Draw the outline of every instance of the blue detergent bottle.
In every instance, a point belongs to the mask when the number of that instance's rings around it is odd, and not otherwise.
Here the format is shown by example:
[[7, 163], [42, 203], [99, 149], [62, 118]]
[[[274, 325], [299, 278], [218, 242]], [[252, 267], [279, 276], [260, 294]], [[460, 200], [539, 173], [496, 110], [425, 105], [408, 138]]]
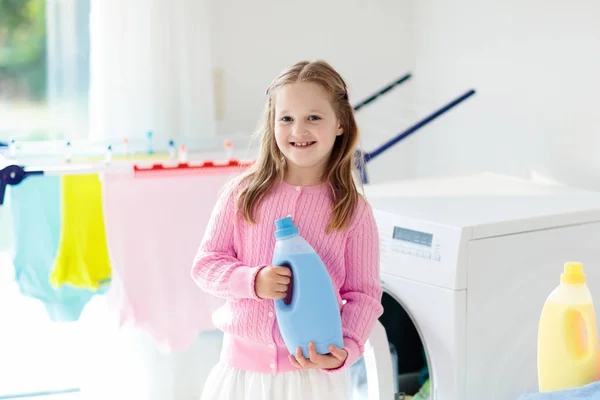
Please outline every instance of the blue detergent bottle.
[[286, 217], [275, 221], [276, 230], [274, 235], [276, 239], [272, 265], [289, 267], [292, 273], [292, 277], [286, 298], [274, 301], [274, 306], [280, 331], [289, 353], [295, 356], [298, 346], [302, 349], [304, 357], [309, 358], [308, 345], [312, 340], [318, 354], [329, 354], [328, 346], [333, 345], [343, 349], [343, 338], [341, 316], [334, 286], [331, 278], [323, 262], [311, 245], [299, 235], [298, 228], [294, 225], [291, 217]]

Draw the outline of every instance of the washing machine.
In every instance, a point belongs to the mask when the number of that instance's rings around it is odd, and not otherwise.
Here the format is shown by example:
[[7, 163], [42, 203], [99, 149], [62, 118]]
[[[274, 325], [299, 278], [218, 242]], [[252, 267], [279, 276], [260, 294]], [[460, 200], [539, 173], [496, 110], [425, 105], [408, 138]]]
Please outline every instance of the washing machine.
[[[413, 396], [424, 379], [429, 379], [431, 400], [515, 400], [524, 393], [537, 391], [537, 328], [540, 314], [546, 297], [559, 283], [564, 261], [582, 261], [591, 291], [600, 300], [600, 194], [553, 184], [536, 183], [516, 178], [491, 174], [480, 174], [472, 176], [405, 181], [366, 185], [365, 193], [374, 210], [380, 237], [384, 313], [370, 341], [370, 350], [365, 355], [371, 390], [387, 391], [381, 400], [394, 398], [392, 391]], [[373, 377], [378, 367], [387, 388], [376, 388], [377, 382]], [[390, 379], [390, 352], [383, 349], [393, 349], [393, 384]]]

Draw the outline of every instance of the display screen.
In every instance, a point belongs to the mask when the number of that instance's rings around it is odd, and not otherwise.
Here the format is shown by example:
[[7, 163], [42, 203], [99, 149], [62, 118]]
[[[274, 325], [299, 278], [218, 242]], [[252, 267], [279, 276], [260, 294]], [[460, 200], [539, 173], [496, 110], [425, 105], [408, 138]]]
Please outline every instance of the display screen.
[[398, 240], [402, 240], [408, 242], [420, 245], [431, 247], [432, 243], [433, 235], [428, 233], [421, 232], [407, 229], [399, 227], [394, 227], [393, 238]]

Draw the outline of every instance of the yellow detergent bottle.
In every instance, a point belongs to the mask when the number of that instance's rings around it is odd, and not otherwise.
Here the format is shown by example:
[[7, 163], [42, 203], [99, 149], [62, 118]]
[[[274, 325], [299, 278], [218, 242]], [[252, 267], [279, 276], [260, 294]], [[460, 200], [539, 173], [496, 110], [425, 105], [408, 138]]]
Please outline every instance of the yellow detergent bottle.
[[579, 387], [598, 380], [600, 358], [597, 328], [594, 307], [591, 295], [587, 286], [582, 264], [577, 262], [567, 262], [564, 266], [560, 285], [551, 292], [544, 305], [539, 322], [538, 341], [538, 369], [539, 391], [546, 392]]

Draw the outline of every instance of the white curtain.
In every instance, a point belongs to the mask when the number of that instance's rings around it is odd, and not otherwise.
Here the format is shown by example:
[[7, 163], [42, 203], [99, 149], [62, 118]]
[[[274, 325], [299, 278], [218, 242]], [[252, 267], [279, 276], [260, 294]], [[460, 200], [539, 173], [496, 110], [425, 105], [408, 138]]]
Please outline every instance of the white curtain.
[[170, 139], [192, 148], [205, 137], [212, 137], [215, 133], [215, 127], [208, 6], [208, 0], [92, 0], [90, 22], [90, 89], [89, 106], [91, 139], [120, 143], [127, 137], [131, 143], [146, 142], [146, 132], [152, 131], [155, 147], [164, 149]]
[[50, 137], [63, 137], [71, 140], [85, 138], [88, 125], [89, 58], [89, 18], [90, 4], [88, 0], [78, 1], [45, 0], [46, 22], [47, 70], [47, 100], [52, 116], [47, 127]]
[[[90, 76], [89, 115], [90, 139], [118, 144], [127, 137], [132, 145], [146, 142], [146, 132], [152, 131], [154, 146], [157, 151], [165, 149], [169, 140], [193, 148], [205, 138], [214, 137], [215, 131], [208, 9], [207, 0], [92, 0], [90, 19]], [[209, 369], [217, 361], [221, 338], [208, 333], [199, 337], [198, 342], [187, 351], [175, 354], [161, 354], [144, 332], [131, 328], [116, 330], [116, 322], [103, 306], [96, 303], [82, 319], [87, 320], [90, 331], [86, 337], [89, 341], [84, 357], [87, 362], [81, 366], [83, 399], [125, 398], [133, 400], [187, 400], [197, 399]]]

